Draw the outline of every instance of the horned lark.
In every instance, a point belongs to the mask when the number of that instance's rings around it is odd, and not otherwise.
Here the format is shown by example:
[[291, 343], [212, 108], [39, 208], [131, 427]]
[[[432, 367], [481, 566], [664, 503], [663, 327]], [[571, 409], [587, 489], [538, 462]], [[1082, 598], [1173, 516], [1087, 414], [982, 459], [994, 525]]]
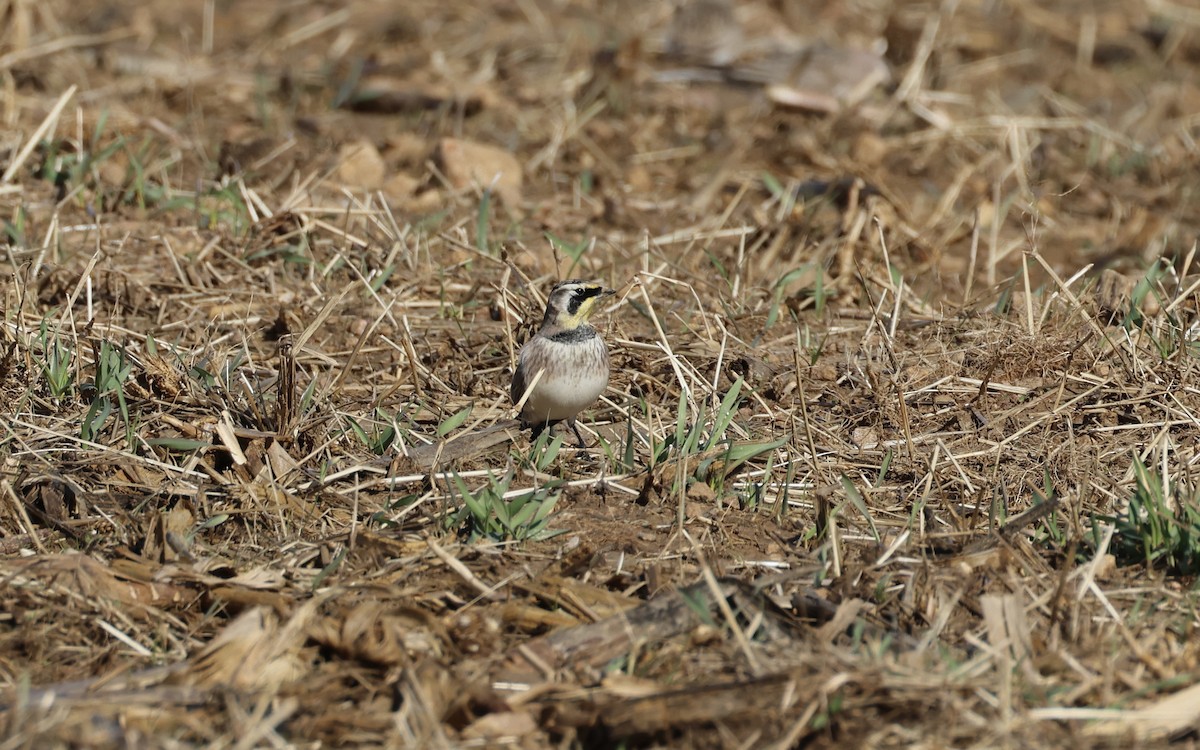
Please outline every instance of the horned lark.
[[575, 420], [580, 411], [593, 404], [607, 386], [610, 372], [607, 349], [597, 330], [587, 322], [598, 301], [615, 293], [599, 285], [579, 280], [559, 282], [550, 293], [540, 330], [521, 348], [518, 364], [511, 383], [510, 395], [515, 405], [528, 394], [520, 414], [524, 426], [533, 426], [535, 436], [556, 422], [565, 420], [574, 432], [582, 449], [585, 444]]

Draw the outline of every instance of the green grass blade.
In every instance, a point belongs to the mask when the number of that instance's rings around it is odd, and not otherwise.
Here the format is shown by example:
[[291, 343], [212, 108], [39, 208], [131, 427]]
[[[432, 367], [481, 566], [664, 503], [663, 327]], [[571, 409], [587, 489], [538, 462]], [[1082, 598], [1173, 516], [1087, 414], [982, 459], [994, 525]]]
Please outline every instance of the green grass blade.
[[873, 519], [861, 494], [845, 474], [841, 474], [839, 478], [844, 491], [846, 492], [847, 498], [850, 503], [863, 517], [867, 522], [874, 540], [879, 543], [881, 539], [877, 528]]
[[444, 437], [448, 434], [462, 425], [466, 420], [470, 414], [475, 404], [471, 403], [440, 423], [436, 430], [437, 437]]

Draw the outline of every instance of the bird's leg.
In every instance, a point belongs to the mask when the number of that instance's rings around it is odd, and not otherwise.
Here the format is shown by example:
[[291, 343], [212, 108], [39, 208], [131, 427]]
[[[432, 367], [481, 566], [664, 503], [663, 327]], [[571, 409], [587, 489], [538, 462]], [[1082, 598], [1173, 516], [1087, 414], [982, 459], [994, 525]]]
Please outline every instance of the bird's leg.
[[531, 435], [532, 441], [536, 442], [542, 433], [550, 428], [551, 424], [550, 422], [540, 422], [532, 425], [532, 433]]
[[568, 424], [574, 432], [575, 436], [577, 437], [578, 443], [580, 449], [585, 449], [586, 445], [583, 437], [581, 433], [574, 417], [566, 419]]

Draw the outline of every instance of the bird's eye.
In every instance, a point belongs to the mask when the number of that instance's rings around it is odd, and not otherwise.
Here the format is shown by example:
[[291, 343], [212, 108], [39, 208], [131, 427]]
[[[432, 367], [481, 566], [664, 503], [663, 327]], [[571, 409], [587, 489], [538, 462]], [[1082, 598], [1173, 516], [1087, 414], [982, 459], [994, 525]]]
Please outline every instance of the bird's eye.
[[576, 314], [583, 302], [591, 298], [596, 297], [603, 292], [603, 287], [594, 286], [592, 287], [582, 287], [572, 290], [568, 308], [571, 315]]

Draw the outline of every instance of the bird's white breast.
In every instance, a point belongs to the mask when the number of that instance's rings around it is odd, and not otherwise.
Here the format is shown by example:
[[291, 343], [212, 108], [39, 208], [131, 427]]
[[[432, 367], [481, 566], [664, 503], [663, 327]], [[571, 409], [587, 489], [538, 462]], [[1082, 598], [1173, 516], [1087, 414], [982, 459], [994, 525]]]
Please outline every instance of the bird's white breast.
[[[543, 339], [545, 358], [536, 358], [548, 362], [557, 362], [558, 366], [547, 367], [527, 401], [523, 413], [531, 421], [552, 421], [573, 418], [582, 410], [593, 404], [608, 385], [609, 371], [603, 342], [597, 338], [586, 344], [563, 344]], [[530, 379], [537, 373], [535, 366], [529, 374]]]

